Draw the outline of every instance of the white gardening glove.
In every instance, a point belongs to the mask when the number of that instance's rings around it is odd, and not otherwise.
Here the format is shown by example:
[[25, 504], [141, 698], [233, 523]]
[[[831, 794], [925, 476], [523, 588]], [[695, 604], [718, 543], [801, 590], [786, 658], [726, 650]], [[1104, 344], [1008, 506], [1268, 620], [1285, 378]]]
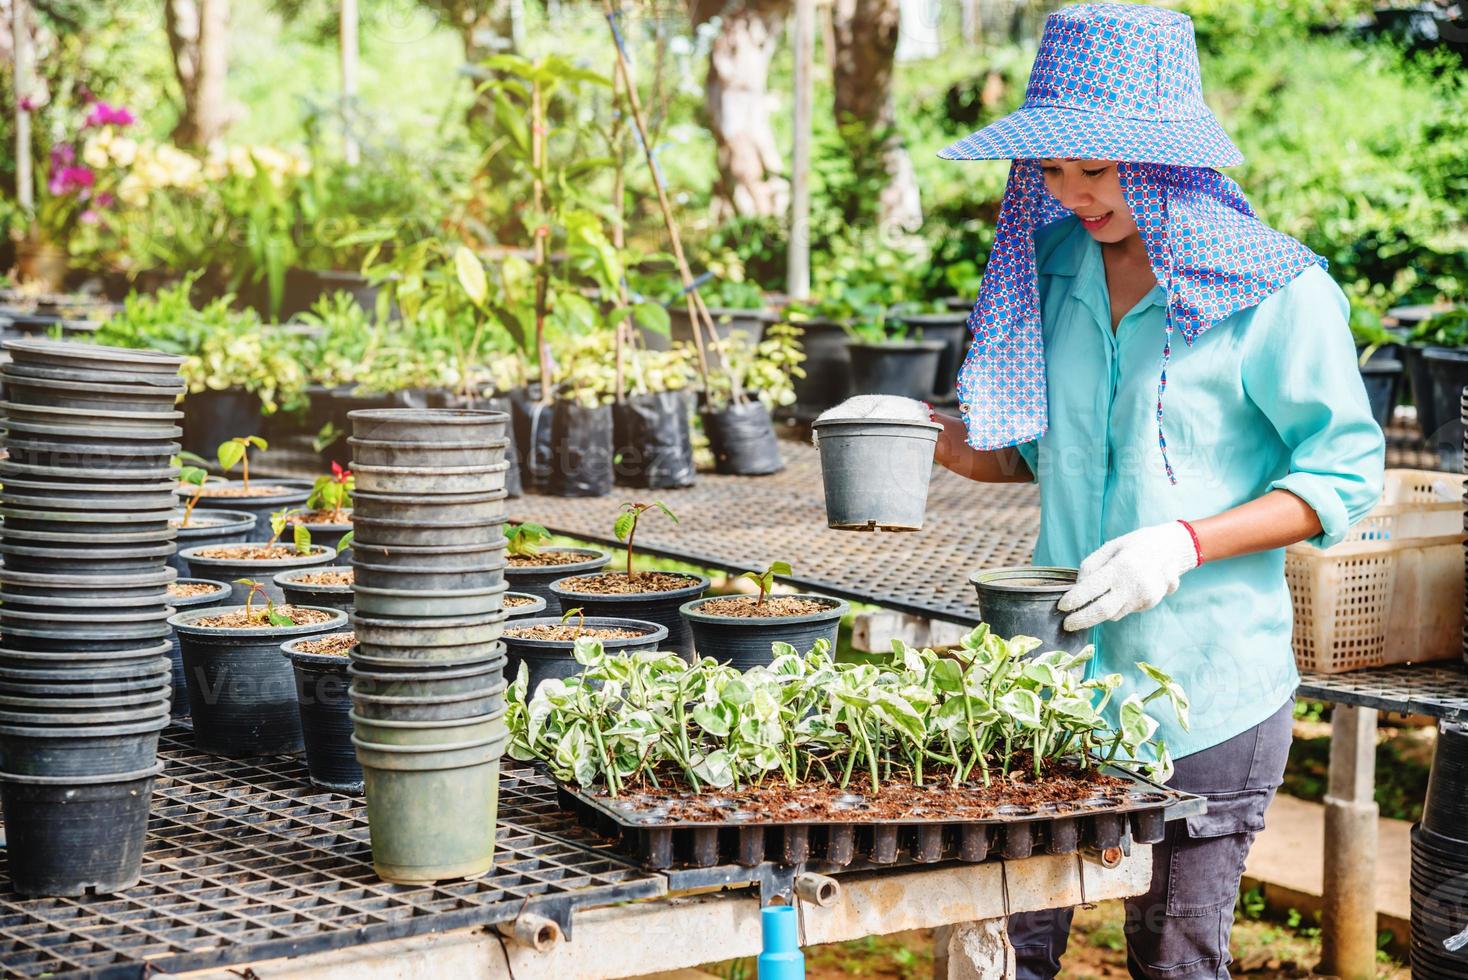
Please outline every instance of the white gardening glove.
[[1077, 582], [1057, 603], [1058, 611], [1071, 613], [1063, 622], [1065, 630], [1080, 631], [1154, 607], [1178, 588], [1181, 575], [1198, 566], [1198, 553], [1188, 527], [1179, 520], [1140, 529], [1109, 541], [1086, 558], [1080, 565]]
[[[932, 409], [921, 401], [900, 396], [884, 395], [860, 395], [849, 398], [836, 406], [825, 411], [818, 417], [817, 421], [837, 419], [874, 419], [927, 422], [931, 420]], [[818, 444], [818, 432], [813, 430], [813, 442]]]

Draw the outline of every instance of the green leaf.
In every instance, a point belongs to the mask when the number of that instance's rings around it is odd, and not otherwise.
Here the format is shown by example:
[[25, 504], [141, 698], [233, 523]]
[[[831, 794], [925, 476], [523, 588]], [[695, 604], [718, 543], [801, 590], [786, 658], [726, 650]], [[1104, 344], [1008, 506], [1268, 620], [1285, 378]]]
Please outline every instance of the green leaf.
[[339, 540], [334, 551], [339, 555], [352, 545], [354, 540], [354, 530], [348, 530]]
[[292, 617], [279, 611], [272, 605], [267, 608], [267, 619], [270, 625], [281, 627], [295, 626], [295, 623]]
[[694, 721], [709, 734], [722, 738], [728, 736], [731, 730], [731, 723], [727, 708], [721, 705], [715, 706], [701, 705], [693, 710], [692, 715]]
[[660, 501], [655, 503], [655, 506], [675, 524], [679, 524], [679, 520], [672, 510], [668, 508], [665, 504]]
[[299, 554], [306, 555], [311, 553], [311, 535], [307, 526], [303, 523], [298, 523], [293, 526], [293, 543], [296, 550]]
[[602, 663], [605, 658], [603, 646], [600, 640], [585, 637], [574, 640], [573, 654], [578, 664], [584, 667], [594, 667]]
[[668, 311], [661, 305], [649, 302], [643, 302], [635, 305], [632, 309], [633, 319], [643, 328], [664, 337], [670, 336], [671, 328], [671, 321]]
[[773, 561], [769, 567], [768, 572], [778, 576], [783, 575], [787, 576], [792, 574], [792, 569], [789, 563], [782, 561]]
[[246, 446], [242, 443], [231, 440], [221, 444], [217, 450], [217, 458], [220, 466], [226, 472], [231, 471], [244, 457], [247, 450]]
[[614, 534], [617, 540], [626, 541], [636, 524], [637, 515], [630, 510], [619, 515], [614, 524]]
[[1040, 698], [1032, 691], [1017, 688], [1006, 692], [998, 698], [996, 705], [1001, 712], [1007, 715], [1022, 727], [1035, 728], [1040, 727], [1042, 704]]
[[1127, 697], [1120, 706], [1119, 717], [1123, 742], [1133, 753], [1155, 733], [1158, 723], [1147, 714], [1139, 697], [1134, 694]]
[[488, 298], [488, 282], [482, 262], [468, 247], [460, 245], [455, 252], [454, 260], [458, 282], [474, 305], [481, 308]]
[[956, 661], [945, 659], [940, 659], [933, 664], [929, 674], [930, 679], [938, 690], [951, 693], [961, 692], [963, 688], [963, 682], [962, 669]]

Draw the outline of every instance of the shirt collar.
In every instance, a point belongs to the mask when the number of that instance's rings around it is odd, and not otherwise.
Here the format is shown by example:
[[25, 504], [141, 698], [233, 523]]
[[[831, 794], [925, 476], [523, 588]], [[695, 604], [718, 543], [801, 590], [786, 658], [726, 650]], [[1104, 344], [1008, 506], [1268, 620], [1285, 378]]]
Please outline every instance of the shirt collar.
[[[1054, 275], [1075, 278], [1074, 294], [1100, 320], [1106, 320], [1109, 327], [1110, 305], [1100, 247], [1075, 219], [1065, 219], [1064, 223], [1072, 225], [1068, 231], [1056, 230], [1056, 238], [1040, 243], [1037, 270], [1040, 275]], [[1166, 301], [1166, 292], [1159, 283], [1139, 300], [1133, 311], [1139, 311], [1153, 305], [1164, 306]]]

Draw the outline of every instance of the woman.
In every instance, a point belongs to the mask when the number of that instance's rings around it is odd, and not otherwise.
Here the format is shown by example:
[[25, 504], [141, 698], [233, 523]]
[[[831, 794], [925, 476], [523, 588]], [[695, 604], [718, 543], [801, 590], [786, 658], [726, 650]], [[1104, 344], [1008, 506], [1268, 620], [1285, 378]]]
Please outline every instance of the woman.
[[[1177, 764], [1169, 785], [1208, 797], [1208, 814], [1170, 823], [1166, 841], [1153, 849], [1152, 888], [1127, 904], [1128, 962], [1135, 977], [1228, 977], [1228, 934], [1245, 857], [1282, 775], [1290, 739], [1295, 672], [1283, 548], [1298, 541], [1334, 544], [1380, 495], [1384, 445], [1360, 380], [1343, 296], [1314, 252], [1257, 221], [1237, 186], [1215, 170], [1243, 159], [1203, 103], [1191, 21], [1182, 14], [1139, 5], [1096, 4], [1065, 9], [1048, 19], [1022, 109], [942, 151], [949, 160], [1012, 159], [995, 242], [970, 325], [974, 343], [958, 379], [962, 419], [944, 418], [936, 459], [950, 469], [980, 482], [1038, 480], [1042, 513], [1035, 563], [1080, 568], [1077, 582], [1060, 602], [1067, 630], [1089, 630], [1096, 652], [1089, 670], [1126, 677], [1112, 704], [1150, 684], [1134, 666], [1144, 659], [1171, 673], [1192, 697], [1191, 726], [1164, 725], [1160, 732]], [[1066, 945], [1070, 911], [1012, 916], [1009, 926], [1021, 977], [1054, 977]]]

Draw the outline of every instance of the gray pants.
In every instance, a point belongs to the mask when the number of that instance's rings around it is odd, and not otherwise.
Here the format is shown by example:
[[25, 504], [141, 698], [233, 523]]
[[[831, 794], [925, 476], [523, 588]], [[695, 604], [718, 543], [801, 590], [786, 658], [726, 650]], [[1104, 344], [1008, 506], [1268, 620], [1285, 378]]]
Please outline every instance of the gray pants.
[[[1148, 892], [1125, 901], [1128, 966], [1132, 978], [1229, 978], [1229, 941], [1234, 908], [1247, 854], [1257, 832], [1263, 828], [1265, 811], [1282, 779], [1292, 734], [1292, 699], [1265, 721], [1219, 745], [1179, 759], [1169, 786], [1208, 797], [1208, 813], [1169, 823], [1165, 840], [1153, 847], [1152, 881]], [[1008, 920], [1008, 934], [1015, 949], [1018, 980], [1048, 980], [1058, 975], [1074, 912], [1067, 908], [1011, 915]]]

